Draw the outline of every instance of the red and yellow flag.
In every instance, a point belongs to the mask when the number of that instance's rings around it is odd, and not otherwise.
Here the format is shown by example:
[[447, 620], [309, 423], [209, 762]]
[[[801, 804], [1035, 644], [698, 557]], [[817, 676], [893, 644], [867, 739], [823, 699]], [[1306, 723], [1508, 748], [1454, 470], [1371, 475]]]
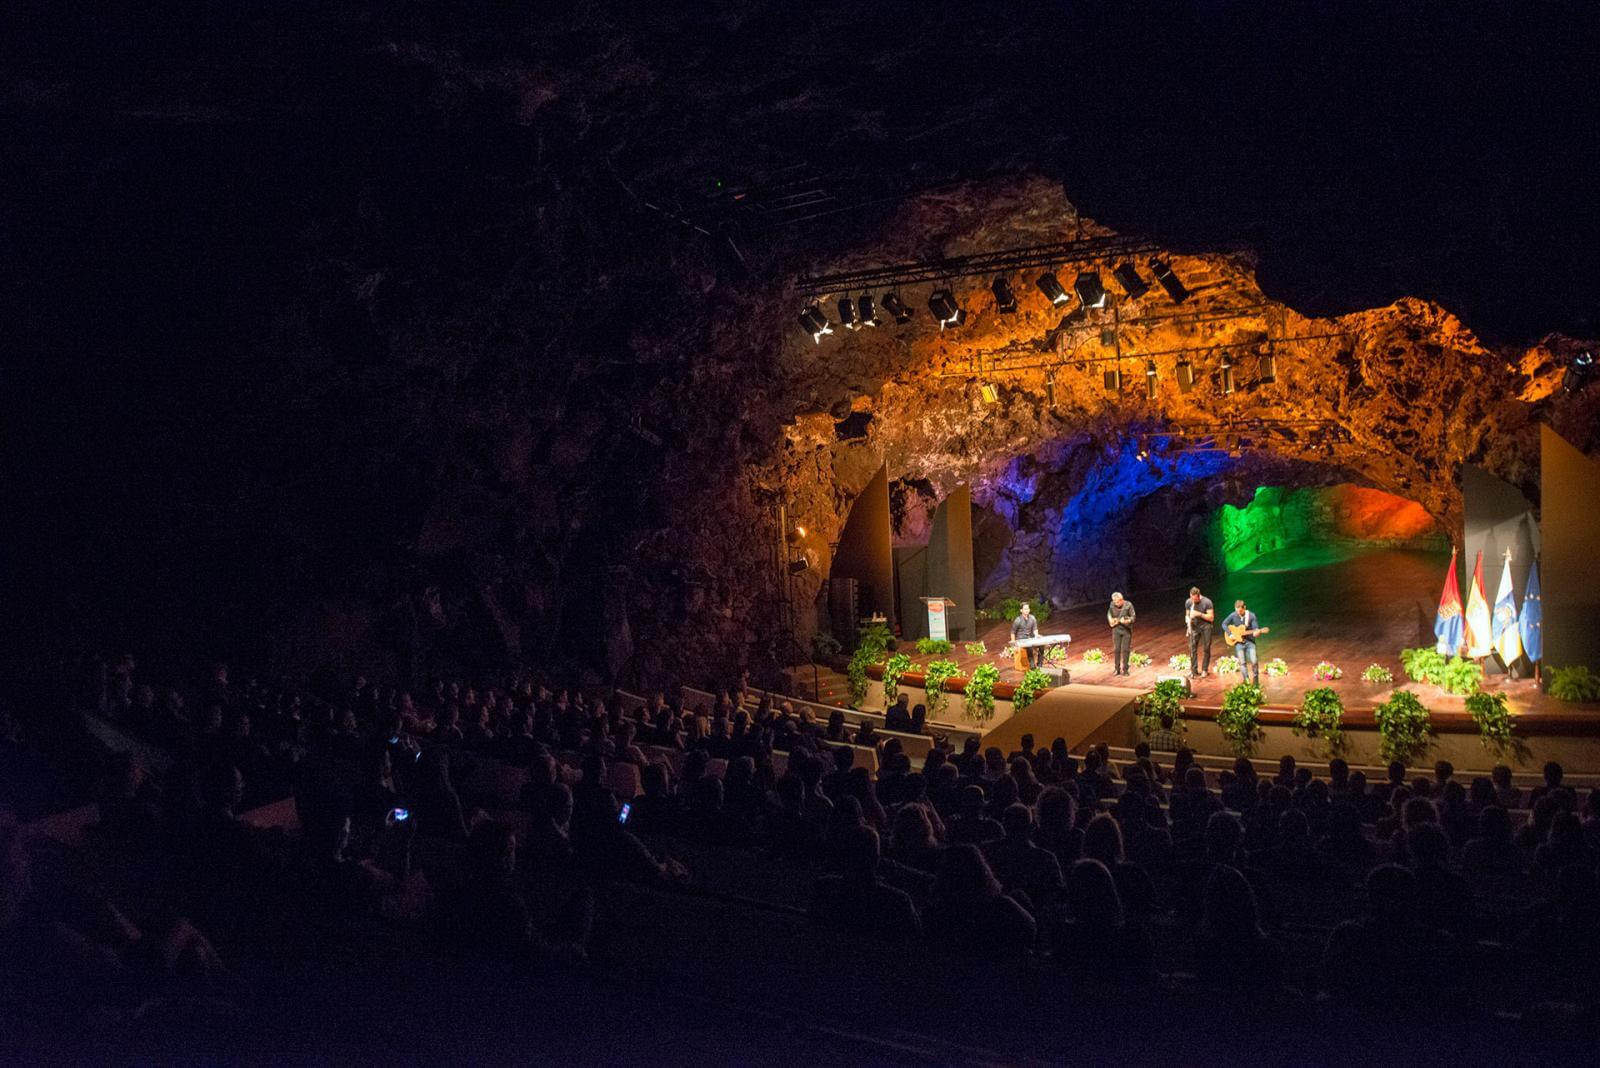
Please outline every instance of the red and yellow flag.
[[1467, 602], [1465, 618], [1466, 627], [1464, 656], [1474, 659], [1485, 657], [1493, 650], [1491, 612], [1484, 591], [1482, 572], [1482, 550], [1477, 555]]

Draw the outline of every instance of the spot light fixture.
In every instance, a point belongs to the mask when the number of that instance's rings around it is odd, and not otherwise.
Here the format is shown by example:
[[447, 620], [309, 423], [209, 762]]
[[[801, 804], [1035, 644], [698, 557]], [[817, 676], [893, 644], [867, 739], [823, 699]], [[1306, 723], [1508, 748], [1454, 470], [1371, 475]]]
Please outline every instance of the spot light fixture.
[[889, 293], [884, 296], [882, 300], [883, 309], [892, 316], [897, 325], [903, 325], [909, 322], [913, 316], [913, 309], [905, 305], [897, 293]]
[[804, 558], [789, 561], [788, 570], [791, 575], [796, 575], [806, 572], [810, 567], [809, 559]]
[[1157, 395], [1157, 380], [1158, 372], [1156, 362], [1150, 359], [1146, 364], [1145, 377], [1145, 390], [1147, 399], [1154, 400]]
[[858, 300], [859, 317], [861, 326], [874, 327], [881, 325], [881, 321], [877, 314], [872, 297], [868, 294], [863, 293]]
[[1055, 377], [1053, 371], [1047, 371], [1045, 378], [1045, 389], [1047, 404], [1049, 407], [1054, 408], [1056, 402]]
[[1153, 256], [1148, 262], [1149, 267], [1156, 278], [1175, 303], [1183, 303], [1190, 295], [1188, 290], [1172, 270], [1168, 262]]
[[1101, 308], [1105, 306], [1108, 296], [1098, 272], [1092, 270], [1080, 272], [1075, 281], [1074, 288], [1080, 300], [1085, 308]]
[[1265, 384], [1272, 384], [1277, 381], [1275, 356], [1269, 352], [1260, 356], [1258, 362], [1258, 382]]
[[941, 331], [949, 326], [958, 326], [965, 322], [965, 311], [958, 304], [951, 290], [946, 287], [934, 291], [929, 297], [928, 308], [940, 325]]
[[838, 300], [839, 319], [841, 326], [852, 331], [859, 330], [861, 324], [857, 317], [856, 305], [847, 294]]
[[997, 387], [990, 383], [983, 383], [980, 388], [980, 394], [983, 401], [988, 404], [996, 404], [999, 400]]
[[1175, 367], [1175, 379], [1181, 393], [1187, 393], [1193, 390], [1195, 382], [1195, 374], [1192, 362], [1186, 359], [1178, 361]]
[[1054, 305], [1066, 304], [1070, 296], [1052, 271], [1045, 271], [1036, 281], [1036, 285]]
[[1574, 356], [1563, 374], [1561, 387], [1564, 392], [1576, 392], [1584, 388], [1594, 376], [1596, 369], [1596, 358], [1592, 352], [1585, 351]]
[[997, 311], [1004, 314], [1010, 314], [1017, 311], [1018, 304], [1016, 295], [1004, 275], [997, 275], [992, 282], [992, 289], [996, 302]]
[[1121, 378], [1122, 378], [1120, 369], [1108, 369], [1103, 372], [1103, 381], [1104, 387], [1107, 392], [1120, 392], [1122, 383]]
[[833, 333], [832, 327], [819, 305], [814, 302], [802, 310], [799, 317], [800, 324], [812, 338], [815, 343], [820, 344], [821, 337]]
[[1150, 286], [1139, 274], [1134, 264], [1130, 261], [1125, 261], [1114, 268], [1113, 275], [1129, 299], [1137, 299], [1149, 291]]
[[1224, 395], [1231, 395], [1235, 390], [1235, 382], [1233, 366], [1228, 357], [1224, 356], [1222, 360], [1220, 371], [1220, 392]]

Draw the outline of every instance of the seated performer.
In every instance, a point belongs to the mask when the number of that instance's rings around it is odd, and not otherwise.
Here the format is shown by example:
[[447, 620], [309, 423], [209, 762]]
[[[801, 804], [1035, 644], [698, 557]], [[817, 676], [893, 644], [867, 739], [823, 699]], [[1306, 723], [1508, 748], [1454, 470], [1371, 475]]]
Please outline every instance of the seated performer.
[[1129, 657], [1131, 650], [1131, 635], [1132, 625], [1135, 619], [1135, 612], [1131, 602], [1126, 600], [1121, 592], [1114, 592], [1107, 614], [1107, 618], [1113, 638], [1114, 660], [1114, 675], [1129, 675]]
[[[1012, 621], [1011, 636], [1013, 641], [1030, 639], [1038, 636], [1038, 620], [1032, 615], [1029, 603], [1023, 603], [1020, 608], [1020, 614]], [[1030, 667], [1035, 668], [1043, 667], [1044, 646], [1035, 646], [1027, 650]]]
[[1210, 598], [1204, 597], [1198, 587], [1192, 587], [1185, 602], [1185, 617], [1190, 659], [1190, 673], [1193, 678], [1208, 674], [1210, 665], [1212, 632], [1214, 620], [1214, 605]]
[[1260, 668], [1255, 638], [1263, 630], [1255, 613], [1247, 609], [1246, 602], [1241, 599], [1235, 602], [1234, 611], [1223, 620], [1224, 633], [1230, 628], [1245, 627], [1243, 635], [1235, 647], [1237, 657], [1240, 663], [1242, 676], [1246, 665], [1250, 668], [1249, 674], [1253, 683], [1259, 685]]

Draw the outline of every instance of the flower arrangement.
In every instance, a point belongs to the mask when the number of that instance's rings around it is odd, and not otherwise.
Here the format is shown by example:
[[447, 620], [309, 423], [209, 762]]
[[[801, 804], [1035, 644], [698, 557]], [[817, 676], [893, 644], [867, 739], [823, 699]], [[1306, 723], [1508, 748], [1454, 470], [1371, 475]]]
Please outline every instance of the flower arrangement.
[[1241, 673], [1240, 661], [1235, 656], [1222, 656], [1214, 664], [1215, 673], [1220, 676], [1237, 675]]
[[1375, 663], [1370, 665], [1363, 671], [1361, 676], [1362, 680], [1371, 683], [1388, 684], [1393, 682], [1393, 674], [1389, 669], [1381, 665]]
[[974, 670], [965, 687], [965, 711], [967, 718], [976, 722], [986, 722], [993, 718], [995, 707], [994, 688], [1000, 677], [999, 669], [991, 664], [984, 664]]
[[1053, 679], [1040, 669], [1029, 669], [1013, 691], [1013, 707], [1015, 712], [1021, 712], [1034, 701], [1038, 694], [1051, 687]]
[[980, 640], [965, 643], [965, 651], [970, 655], [987, 655], [988, 651], [985, 641]]
[[1065, 645], [1058, 645], [1047, 648], [1044, 658], [1046, 662], [1054, 664], [1064, 664], [1068, 657], [1067, 649]]
[[943, 708], [947, 695], [945, 689], [946, 681], [959, 674], [959, 666], [952, 660], [935, 660], [929, 664], [925, 670], [924, 690], [926, 694], [927, 714], [930, 719]]
[[1129, 653], [1129, 663], [1130, 667], [1142, 668], [1148, 666], [1151, 662], [1151, 657], [1147, 654], [1135, 651]]
[[1329, 681], [1342, 678], [1343, 670], [1328, 661], [1320, 661], [1313, 670], [1312, 677], [1318, 681]]
[[1189, 655], [1185, 653], [1180, 653], [1169, 657], [1168, 665], [1170, 670], [1186, 674], [1191, 671], [1191, 659]]
[[1106, 655], [1102, 649], [1098, 648], [1092, 648], [1084, 653], [1083, 658], [1085, 663], [1094, 664], [1101, 664], [1105, 662]]
[[1287, 675], [1289, 670], [1286, 662], [1281, 658], [1273, 658], [1264, 665], [1264, 673], [1270, 677], [1283, 677]]

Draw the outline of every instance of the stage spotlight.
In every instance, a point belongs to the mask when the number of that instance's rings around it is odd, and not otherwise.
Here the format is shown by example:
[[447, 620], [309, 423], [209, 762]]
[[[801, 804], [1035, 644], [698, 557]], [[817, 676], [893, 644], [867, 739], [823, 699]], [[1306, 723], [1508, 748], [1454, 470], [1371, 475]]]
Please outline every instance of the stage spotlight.
[[1049, 407], [1054, 408], [1056, 402], [1055, 379], [1053, 371], [1046, 373], [1045, 382], [1045, 387], [1047, 403]]
[[815, 343], [819, 344], [822, 336], [832, 334], [833, 330], [825, 315], [818, 304], [812, 303], [803, 309], [799, 317], [800, 324], [812, 338]]
[[1117, 330], [1113, 327], [1102, 328], [1100, 335], [1100, 342], [1102, 347], [1111, 348], [1115, 347], [1117, 343]]
[[993, 384], [987, 383], [981, 384], [980, 394], [984, 402], [990, 404], [995, 404], [999, 400], [997, 388]]
[[1101, 308], [1105, 306], [1108, 296], [1100, 277], [1098, 271], [1087, 271], [1079, 273], [1073, 287], [1085, 308]]
[[1107, 392], [1120, 392], [1121, 388], [1121, 373], [1120, 369], [1108, 369], [1103, 372], [1103, 381], [1104, 387]]
[[791, 561], [788, 565], [788, 570], [791, 575], [797, 575], [807, 571], [810, 567], [810, 563], [808, 559], [803, 558]]
[[996, 302], [997, 311], [1007, 314], [1016, 312], [1018, 305], [1016, 296], [1004, 275], [996, 275], [991, 286]]
[[1269, 353], [1260, 356], [1258, 362], [1258, 381], [1263, 384], [1273, 384], [1277, 381], [1275, 356]]
[[1147, 399], [1155, 400], [1157, 394], [1157, 379], [1158, 373], [1156, 363], [1152, 360], [1147, 362], [1145, 374], [1145, 388]]
[[1179, 360], [1175, 367], [1175, 379], [1181, 393], [1188, 393], [1194, 388], [1195, 377], [1193, 364], [1187, 360]]
[[1052, 271], [1045, 271], [1036, 281], [1036, 285], [1054, 305], [1064, 304], [1071, 298]]
[[930, 296], [928, 304], [929, 309], [940, 325], [941, 331], [948, 326], [957, 326], [964, 323], [966, 316], [949, 289], [940, 289], [934, 291]]
[[1593, 353], [1587, 351], [1575, 355], [1563, 374], [1562, 387], [1563, 392], [1576, 392], [1584, 388], [1594, 376], [1596, 369], [1596, 359]]
[[1232, 394], [1235, 390], [1235, 383], [1233, 366], [1226, 356], [1222, 360], [1220, 372], [1220, 390], [1223, 395]]
[[867, 327], [878, 327], [882, 321], [878, 318], [872, 297], [868, 294], [862, 294], [858, 301], [858, 306], [860, 325]]
[[803, 526], [797, 525], [787, 533], [787, 539], [790, 544], [798, 544], [806, 537], [806, 531]]
[[1148, 461], [1150, 457], [1150, 443], [1148, 438], [1140, 437], [1136, 457], [1139, 461]]
[[858, 330], [861, 325], [857, 318], [856, 305], [847, 295], [840, 298], [838, 302], [839, 320], [842, 327], [852, 331]]
[[1137, 299], [1149, 291], [1150, 286], [1139, 274], [1135, 266], [1129, 261], [1124, 261], [1114, 269], [1113, 274], [1129, 299]]
[[1174, 273], [1168, 263], [1156, 257], [1151, 257], [1148, 262], [1149, 267], [1159, 282], [1175, 303], [1183, 303], [1190, 295], [1187, 289]]
[[913, 316], [913, 310], [904, 303], [896, 293], [891, 293], [884, 296], [882, 300], [883, 308], [894, 318], [896, 325], [903, 325], [909, 322]]

